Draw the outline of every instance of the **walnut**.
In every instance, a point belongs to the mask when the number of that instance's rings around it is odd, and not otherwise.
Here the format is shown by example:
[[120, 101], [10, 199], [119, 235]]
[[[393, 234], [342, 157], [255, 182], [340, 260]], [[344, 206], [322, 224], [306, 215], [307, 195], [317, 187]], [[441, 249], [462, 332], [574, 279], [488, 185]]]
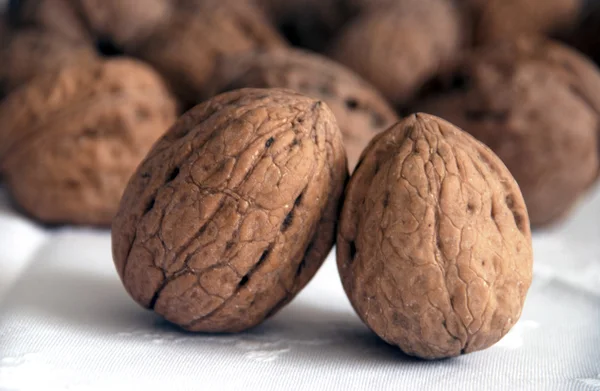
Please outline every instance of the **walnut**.
[[200, 2], [183, 3], [173, 15], [170, 21], [164, 28], [158, 29], [148, 41], [138, 49], [138, 56], [147, 61], [160, 71], [170, 83], [177, 94], [187, 104], [194, 105], [198, 103], [197, 98], [205, 91], [206, 85], [214, 71], [216, 61], [220, 56], [255, 49], [283, 46], [284, 42], [277, 32], [269, 25], [261, 11], [245, 1], [237, 0], [207, 0]]
[[93, 38], [88, 29], [77, 8], [72, 6], [73, 0], [20, 0], [20, 1], [9, 1], [9, 15], [12, 23], [18, 26], [29, 26], [53, 33], [71, 41], [88, 42], [92, 42]]
[[473, 9], [474, 38], [477, 43], [488, 43], [518, 38], [522, 35], [537, 34], [550, 34], [575, 25], [577, 21], [583, 4], [582, 0], [460, 0], [463, 2], [472, 5]]
[[376, 8], [351, 22], [334, 42], [330, 51], [332, 57], [355, 71], [373, 84], [391, 101], [400, 106], [404, 104], [430, 79], [450, 66], [461, 49], [462, 37], [460, 13], [448, 0], [413, 0], [399, 2], [393, 7]]
[[6, 43], [0, 50], [0, 82], [2, 89], [8, 92], [42, 74], [58, 70], [59, 68], [79, 63], [82, 66], [98, 60], [95, 51], [87, 45], [67, 39], [55, 33], [39, 29], [22, 29], [11, 33]]
[[359, 316], [380, 337], [411, 355], [431, 359], [455, 356], [487, 348], [503, 337], [519, 318], [532, 277], [532, 257], [531, 236], [526, 208], [517, 184], [501, 161], [485, 146], [446, 121], [424, 114], [416, 114], [409, 117], [376, 137], [368, 147], [347, 188], [337, 239], [338, 267], [346, 293]]
[[600, 74], [594, 65], [571, 49], [542, 39], [523, 37], [515, 41], [495, 45], [476, 52], [461, 65], [456, 77], [464, 84], [461, 89], [435, 96], [417, 106], [419, 110], [441, 116], [467, 131], [490, 147], [502, 159], [518, 182], [525, 198], [532, 224], [538, 226], [549, 224], [563, 217], [597, 178], [599, 169], [598, 144], [598, 130], [600, 126]]
[[131, 174], [153, 144], [175, 120], [177, 106], [159, 76], [144, 64], [132, 60], [120, 59], [81, 65], [76, 65], [43, 75], [10, 94], [0, 105], [0, 167], [12, 196], [25, 212], [46, 223], [64, 223], [108, 225], [116, 212], [121, 195]]
[[26, 25], [33, 25], [69, 39], [82, 41], [90, 44], [97, 43], [101, 52], [108, 46], [122, 50], [126, 48], [133, 50], [135, 46], [146, 40], [155, 29], [167, 22], [171, 14], [173, 0], [22, 0], [13, 7], [12, 14], [19, 24]]
[[245, 53], [229, 57], [220, 65], [218, 74], [213, 77], [215, 84], [214, 90], [221, 92], [245, 87], [266, 88], [289, 88], [325, 102], [335, 115], [343, 136], [351, 171], [356, 164], [361, 153], [375, 134], [384, 130], [398, 119], [394, 111], [377, 91], [353, 72], [322, 56], [300, 50], [288, 49], [276, 49], [274, 50]]
[[153, 148], [132, 178], [125, 192], [112, 227], [113, 255], [116, 267], [127, 291], [140, 305], [152, 309], [170, 321], [192, 331], [231, 332], [240, 331], [256, 325], [286, 304], [305, 286], [323, 262], [334, 242], [338, 205], [347, 174], [346, 164], [341, 135], [330, 110], [322, 103], [287, 90], [242, 89], [220, 95], [188, 111]]

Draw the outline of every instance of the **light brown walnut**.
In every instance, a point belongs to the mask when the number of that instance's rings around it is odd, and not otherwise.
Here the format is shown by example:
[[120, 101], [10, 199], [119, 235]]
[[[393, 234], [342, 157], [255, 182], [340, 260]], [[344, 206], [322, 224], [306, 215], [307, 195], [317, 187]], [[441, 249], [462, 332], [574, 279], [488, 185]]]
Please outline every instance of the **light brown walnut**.
[[345, 291], [358, 315], [381, 338], [410, 355], [428, 359], [450, 357], [487, 348], [502, 338], [519, 319], [532, 277], [532, 247], [527, 211], [518, 186], [508, 170], [492, 151], [469, 135], [444, 120], [424, 114], [410, 116], [376, 137], [366, 150], [346, 189], [337, 241], [338, 268]]
[[116, 267], [126, 289], [135, 301], [187, 330], [211, 332], [236, 332], [255, 326], [284, 306], [306, 285], [320, 266], [334, 243], [339, 200], [347, 177], [346, 161], [341, 136], [333, 115], [324, 103], [288, 90], [270, 89], [242, 89], [217, 96], [187, 112], [157, 143], [133, 176], [125, 192], [112, 227], [113, 255]]
[[162, 80], [152, 69], [137, 61], [126, 59], [95, 62], [85, 66], [80, 64], [43, 75], [10, 94], [0, 105], [0, 167], [10, 194], [25, 212], [45, 223], [68, 223], [94, 225], [109, 225], [118, 207], [120, 198], [130, 176], [152, 145], [174, 122], [176, 114], [176, 104]]

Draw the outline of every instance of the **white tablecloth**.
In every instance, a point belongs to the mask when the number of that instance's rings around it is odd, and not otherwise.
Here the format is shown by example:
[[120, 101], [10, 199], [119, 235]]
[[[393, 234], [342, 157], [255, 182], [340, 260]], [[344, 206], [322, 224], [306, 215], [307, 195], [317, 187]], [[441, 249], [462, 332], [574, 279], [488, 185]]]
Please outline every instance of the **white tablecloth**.
[[112, 264], [109, 231], [70, 228], [43, 229], [12, 210], [6, 195], [0, 191], [0, 390], [130, 390], [135, 388], [181, 390], [295, 390], [306, 389], [333, 390], [400, 389], [522, 390], [533, 389], [568, 390], [600, 390], [600, 193], [599, 189], [582, 203], [570, 220], [552, 232], [539, 233], [534, 237], [535, 276], [521, 320], [505, 338], [489, 350], [448, 360], [425, 362], [410, 358], [379, 340], [355, 316], [342, 290], [332, 254], [310, 285], [287, 307], [273, 318], [251, 331], [235, 335], [190, 334], [173, 327], [152, 313], [137, 306], [124, 291]]

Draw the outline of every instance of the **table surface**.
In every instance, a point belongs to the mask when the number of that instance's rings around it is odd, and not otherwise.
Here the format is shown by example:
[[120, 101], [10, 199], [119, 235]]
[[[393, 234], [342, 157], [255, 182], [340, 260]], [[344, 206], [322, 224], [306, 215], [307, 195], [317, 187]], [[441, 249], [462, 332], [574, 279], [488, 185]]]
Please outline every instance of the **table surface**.
[[0, 190], [0, 390], [93, 390], [145, 388], [150, 389], [242, 389], [249, 390], [340, 389], [508, 390], [513, 389], [600, 390], [600, 191], [599, 187], [581, 203], [569, 220], [552, 230], [534, 235], [534, 280], [521, 319], [505, 338], [488, 350], [447, 360], [428, 362], [413, 359], [382, 342], [363, 325], [353, 312], [343, 292], [332, 253], [314, 279], [288, 307], [256, 329], [236, 335], [211, 335], [186, 333], [169, 324], [156, 315], [137, 306], [124, 291], [113, 266], [109, 231], [75, 228], [45, 229], [14, 211], [5, 192]]

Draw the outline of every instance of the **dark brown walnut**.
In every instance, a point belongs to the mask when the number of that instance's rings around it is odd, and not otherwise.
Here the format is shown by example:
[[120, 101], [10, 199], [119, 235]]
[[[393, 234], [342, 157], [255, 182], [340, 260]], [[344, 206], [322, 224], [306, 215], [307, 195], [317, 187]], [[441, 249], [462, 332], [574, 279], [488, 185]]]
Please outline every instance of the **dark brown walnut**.
[[125, 192], [112, 228], [113, 259], [125, 287], [134, 300], [187, 330], [213, 332], [236, 332], [255, 326], [285, 305], [305, 286], [323, 262], [334, 242], [338, 205], [347, 175], [345, 156], [341, 136], [333, 115], [324, 103], [286, 90], [243, 89], [219, 95], [187, 112], [154, 147], [132, 178]]
[[80, 64], [40, 76], [8, 96], [0, 105], [0, 168], [10, 193], [25, 212], [45, 223], [68, 223], [98, 225], [109, 225], [116, 211], [123, 191], [129, 178], [152, 145], [176, 119], [176, 105], [159, 76], [147, 66], [133, 60], [121, 59], [95, 63], [84, 66]]
[[283, 46], [285, 42], [270, 25], [261, 11], [246, 1], [238, 0], [206, 0], [198, 2], [181, 3], [166, 26], [156, 31], [146, 44], [139, 48], [139, 56], [150, 63], [164, 75], [180, 98], [187, 104], [194, 105], [198, 103], [197, 98], [205, 92], [206, 85], [215, 70], [216, 60], [221, 56], [256, 49]]
[[337, 239], [338, 268], [345, 291], [358, 315], [381, 338], [411, 355], [427, 359], [450, 357], [485, 349], [500, 340], [519, 319], [527, 292], [532, 280], [532, 247], [527, 211], [517, 183], [497, 156], [481, 143], [446, 121], [424, 114], [412, 115], [375, 138], [366, 150], [347, 188]]
[[600, 2], [591, 2], [590, 7], [585, 7], [581, 14], [580, 21], [574, 26], [561, 32], [558, 36], [564, 41], [588, 56], [600, 65]]
[[8, 92], [40, 75], [57, 70], [62, 67], [78, 64], [82, 66], [98, 60], [95, 51], [87, 45], [67, 39], [60, 35], [39, 29], [22, 29], [12, 32], [0, 49], [0, 84], [3, 90]]
[[549, 224], [564, 216], [597, 178], [599, 169], [598, 146], [600, 110], [600, 75], [598, 69], [586, 59], [567, 47], [541, 39], [523, 38], [516, 41], [493, 46], [476, 52], [463, 63], [458, 72], [458, 78], [463, 80], [463, 88], [433, 97], [417, 106], [420, 110], [441, 116], [467, 131], [490, 147], [505, 163], [518, 182], [526, 200], [532, 224], [538, 226]]
[[400, 106], [406, 103], [430, 79], [453, 63], [461, 48], [462, 40], [460, 14], [450, 1], [443, 0], [408, 0], [396, 3], [394, 7], [382, 9], [366, 13], [348, 25], [334, 42], [330, 51], [333, 58], [357, 72], [376, 87], [391, 101]]
[[245, 53], [227, 58], [218, 66], [219, 70], [215, 78], [214, 93], [246, 87], [263, 88], [289, 88], [325, 102], [335, 115], [343, 137], [351, 171], [358, 161], [361, 153], [375, 134], [384, 130], [393, 123], [397, 122], [398, 118], [386, 101], [375, 89], [351, 71], [324, 57], [300, 50], [288, 49], [274, 49], [276, 50]]
[[580, 0], [489, 0], [485, 1], [477, 0], [460, 0], [464, 3], [471, 3], [474, 7], [474, 38], [477, 43], [488, 43], [518, 38], [522, 35], [539, 34], [550, 34], [576, 24], [584, 1]]

